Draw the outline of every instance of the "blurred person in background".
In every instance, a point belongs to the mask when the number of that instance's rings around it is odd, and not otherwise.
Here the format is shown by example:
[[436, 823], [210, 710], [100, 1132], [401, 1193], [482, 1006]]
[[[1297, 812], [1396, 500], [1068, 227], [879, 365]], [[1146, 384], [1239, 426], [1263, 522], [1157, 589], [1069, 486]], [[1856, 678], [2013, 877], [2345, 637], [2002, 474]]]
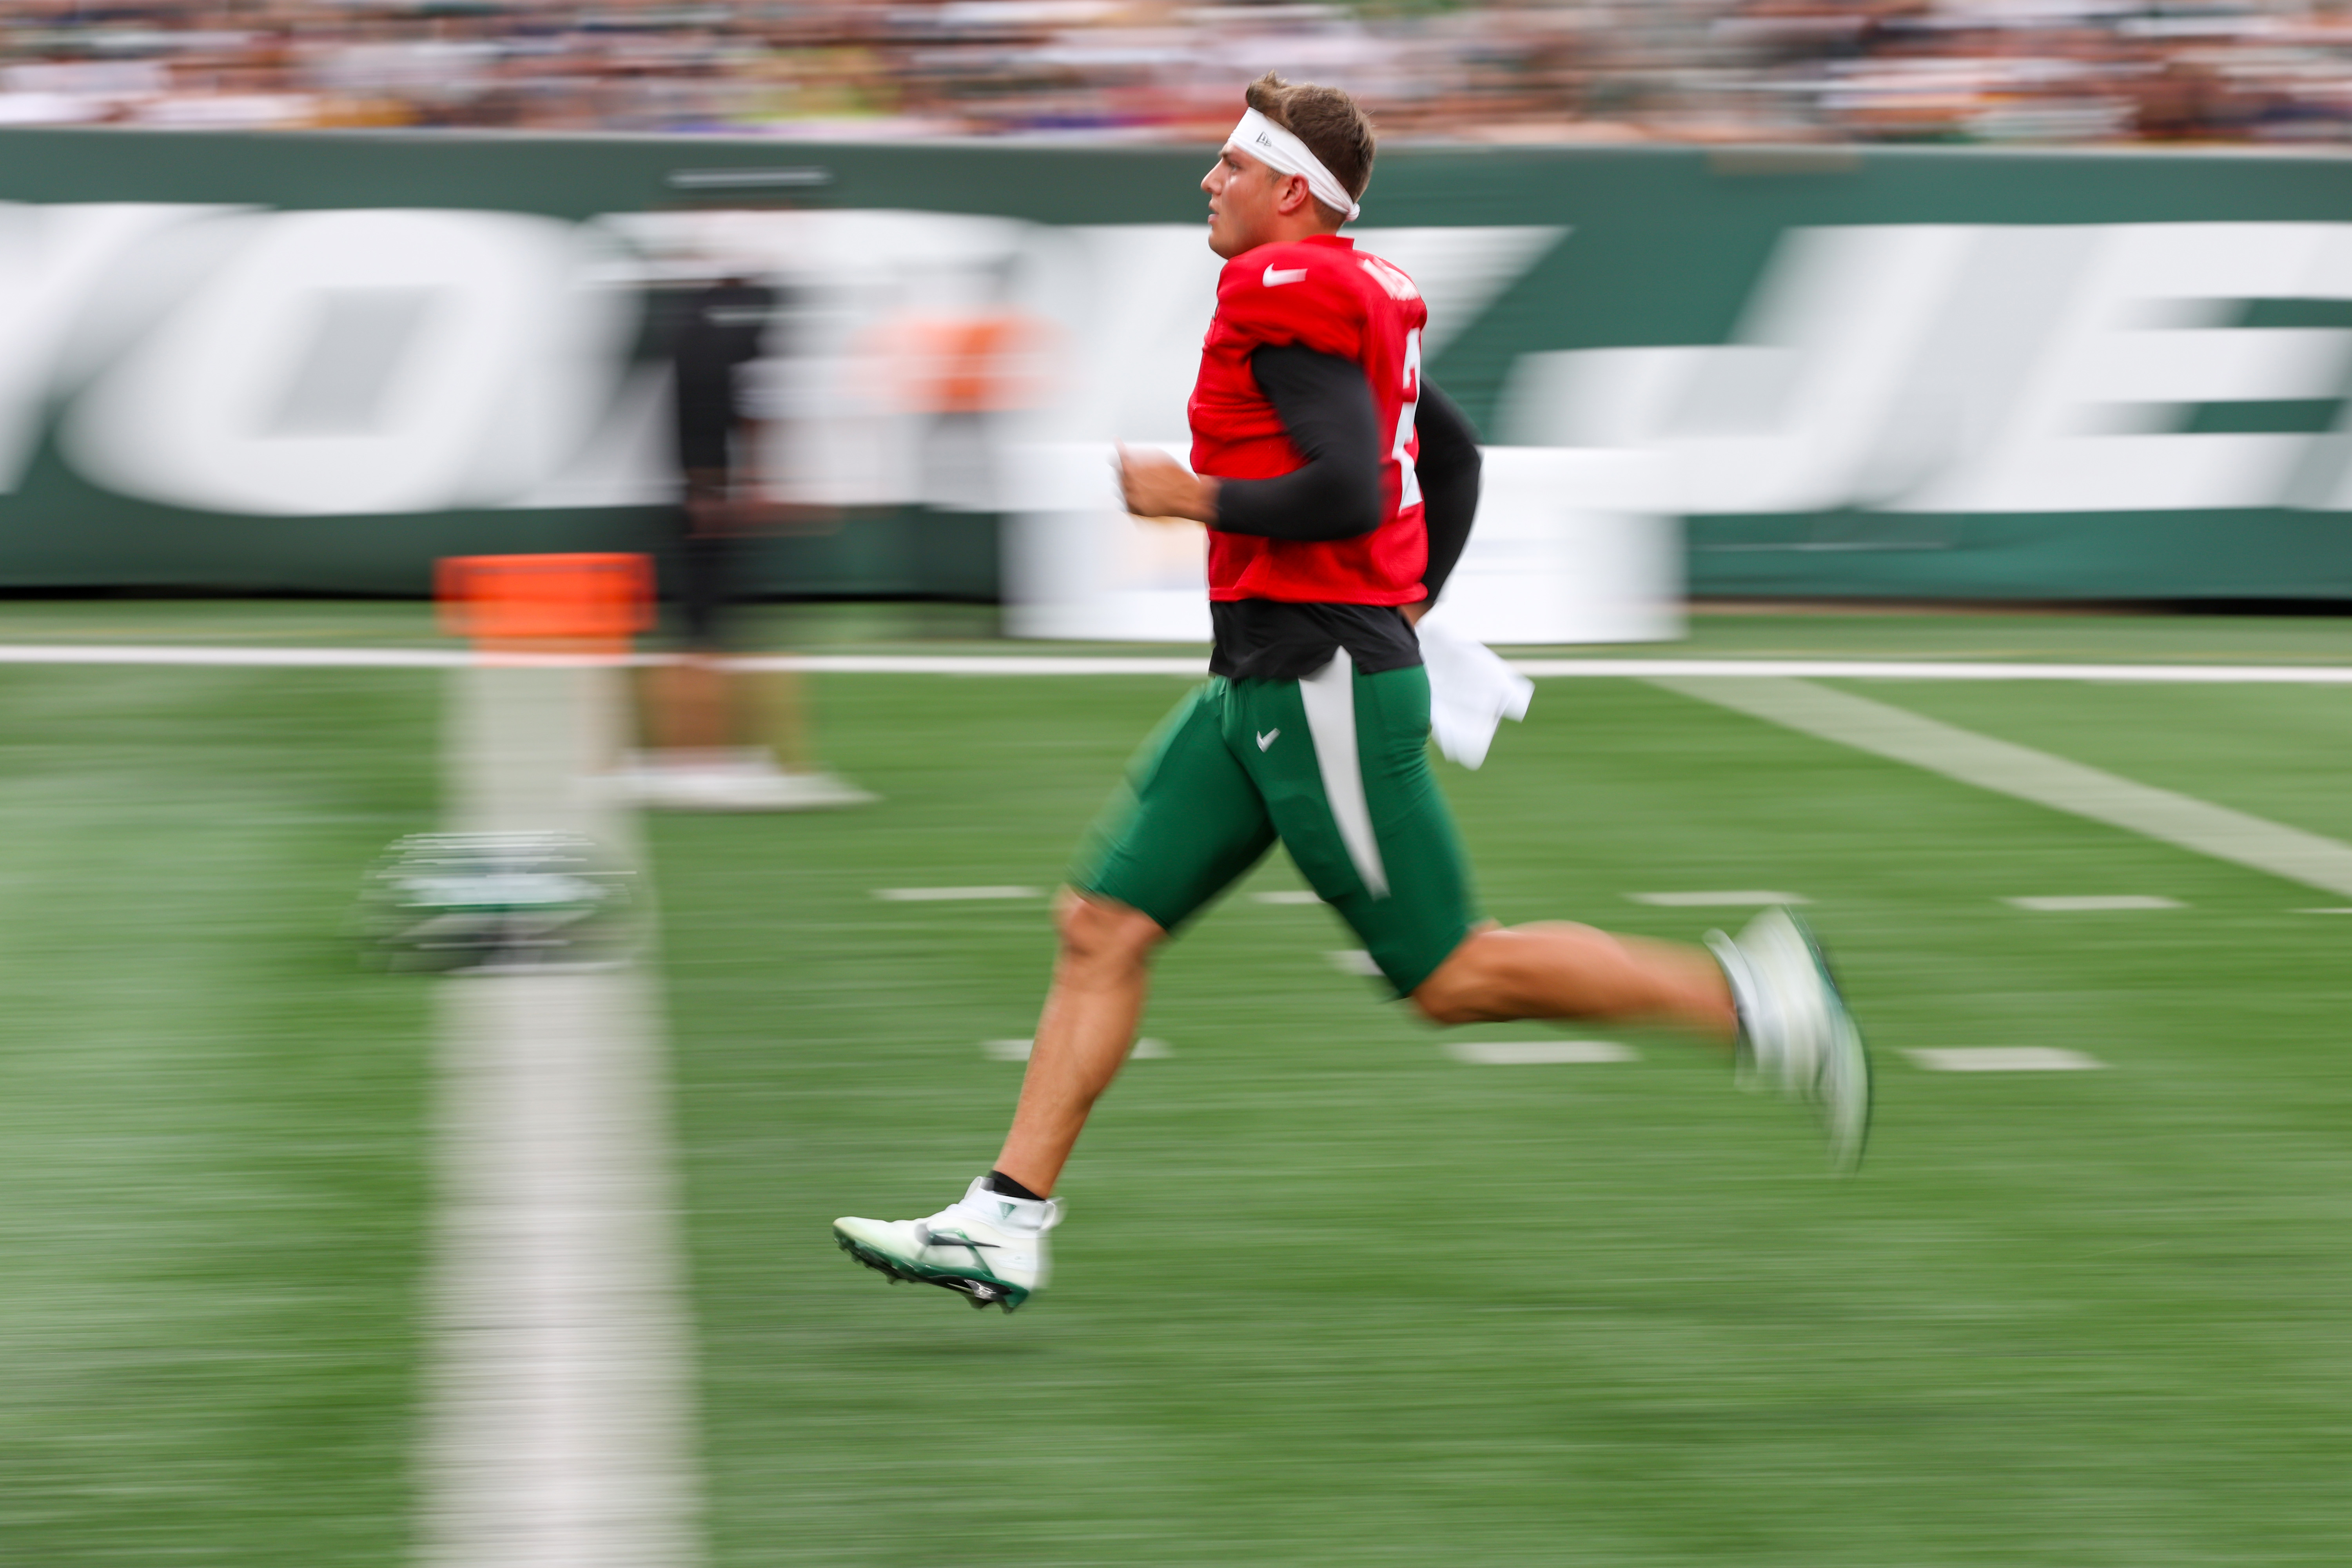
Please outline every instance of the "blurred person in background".
[[1051, 354], [1058, 340], [1053, 322], [1019, 309], [1013, 298], [1013, 268], [1007, 258], [964, 274], [977, 288], [955, 289], [957, 268], [940, 268], [940, 303], [895, 311], [861, 336], [856, 351], [870, 362], [891, 405], [919, 418], [917, 495], [925, 505], [946, 511], [996, 511], [1002, 497], [997, 458], [1005, 440], [1004, 419], [1052, 397]]
[[[768, 447], [752, 380], [779, 313], [780, 295], [741, 268], [725, 268], [680, 299], [667, 341], [674, 389], [674, 430], [681, 492], [656, 574], [682, 638], [678, 656], [646, 671], [644, 691], [651, 749], [634, 753], [623, 779], [637, 803], [667, 810], [783, 811], [852, 806], [875, 798], [812, 763], [801, 678], [787, 670], [753, 677], [734, 671], [725, 663], [751, 584], [757, 537], [776, 529], [782, 510], [767, 496], [759, 457]], [[754, 737], [770, 727], [782, 760]]]
[[1835, 1161], [1851, 1167], [1866, 1129], [1870, 1089], [1862, 1042], [1812, 939], [1785, 910], [1767, 910], [1736, 941], [1714, 932], [1706, 948], [1625, 937], [1561, 921], [1507, 928], [1478, 918], [1463, 846], [1427, 757], [1432, 695], [1417, 627], [1468, 541], [1482, 463], [1469, 423], [1421, 373], [1425, 305], [1409, 277], [1337, 232], [1358, 215], [1375, 152], [1370, 121], [1346, 92], [1267, 75], [1248, 87], [1248, 109], [1207, 177], [1211, 248], [1226, 260], [1189, 412], [1197, 474], [1155, 454], [1121, 454], [1121, 486], [1131, 514], [1207, 524], [1213, 641], [1210, 680], [1185, 697], [1134, 760], [1129, 787], [1100, 821], [1057, 905], [1060, 950], [1009, 1135], [993, 1167], [947, 1209], [916, 1221], [836, 1220], [836, 1242], [866, 1268], [1014, 1310], [1047, 1281], [1048, 1235], [1062, 1216], [1052, 1193], [1088, 1116], [1133, 1047], [1158, 947], [1281, 843], [1317, 894], [1353, 928], [1396, 994], [1437, 1025], [1550, 1019], [1664, 1021], [1733, 1047], [1759, 1076], [1822, 1108]]

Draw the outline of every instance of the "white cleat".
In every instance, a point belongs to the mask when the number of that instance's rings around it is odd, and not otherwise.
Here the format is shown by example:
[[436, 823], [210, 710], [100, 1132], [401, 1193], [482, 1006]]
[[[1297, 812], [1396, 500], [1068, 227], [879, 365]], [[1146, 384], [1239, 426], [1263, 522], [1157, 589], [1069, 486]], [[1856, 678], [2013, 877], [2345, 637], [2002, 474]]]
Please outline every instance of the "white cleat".
[[1843, 1173], [1858, 1165], [1867, 1137], [1871, 1106], [1870, 1071], [1865, 1046], [1820, 947], [1801, 920], [1784, 908], [1763, 911], [1736, 940], [1716, 931], [1706, 939], [1732, 986], [1740, 1023], [1739, 1071], [1743, 1086], [1770, 1085], [1817, 1108], [1829, 1142], [1832, 1163]]
[[1050, 1267], [1046, 1235], [1064, 1216], [1058, 1200], [1022, 1200], [989, 1189], [984, 1177], [974, 1180], [961, 1201], [926, 1219], [893, 1223], [849, 1216], [834, 1222], [835, 1242], [857, 1261], [891, 1278], [940, 1286], [964, 1294], [977, 1309], [995, 1304], [1010, 1314], [1045, 1286]]

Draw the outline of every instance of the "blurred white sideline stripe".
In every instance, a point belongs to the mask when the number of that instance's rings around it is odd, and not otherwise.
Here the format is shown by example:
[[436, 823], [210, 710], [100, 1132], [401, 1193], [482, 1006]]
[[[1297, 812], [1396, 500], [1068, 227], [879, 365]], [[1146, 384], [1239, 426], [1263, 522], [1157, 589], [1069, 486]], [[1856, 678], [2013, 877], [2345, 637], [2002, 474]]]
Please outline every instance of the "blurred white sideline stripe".
[[2130, 780], [2056, 756], [1941, 722], [1891, 705], [1799, 679], [1727, 679], [1677, 676], [1654, 684], [1702, 700], [1991, 791], [2131, 831], [2165, 843], [2329, 892], [2352, 895], [2352, 845]]
[[[417, 1560], [428, 1568], [692, 1568], [701, 1560], [693, 1347], [667, 1133], [667, 1073], [658, 994], [646, 966], [594, 971], [462, 976], [436, 980], [441, 1046], [436, 1090], [436, 1209], [427, 1288]], [[614, 670], [477, 667], [452, 677], [446, 752], [448, 826], [458, 831], [557, 830], [587, 833], [643, 868], [630, 820], [585, 783], [617, 753], [624, 688]]]
[[[1530, 658], [1510, 660], [1517, 671], [1534, 678], [1644, 679], [1685, 678], [2083, 682], [2218, 685], [2352, 686], [2352, 665], [2106, 664], [1959, 661]], [[192, 645], [0, 644], [0, 664], [428, 668], [465, 667], [486, 661], [463, 649], [346, 647], [244, 647]], [[971, 676], [1205, 676], [1206, 652], [1176, 656], [1007, 654], [872, 655], [864, 654], [756, 655], [728, 661], [740, 668], [826, 673]], [[492, 663], [557, 668], [667, 663], [668, 655], [499, 655]]]
[[[1647, 678], [1680, 676], [1749, 679], [1823, 679], [1990, 681], [2087, 681], [2167, 684], [2282, 684], [2352, 685], [2352, 666], [2295, 666], [2053, 664], [1955, 661], [1528, 658], [1509, 660], [1521, 674], [1539, 678]], [[1134, 655], [753, 655], [739, 661], [745, 668], [841, 673], [975, 675], [1206, 675], [1206, 655], [1173, 657]]]

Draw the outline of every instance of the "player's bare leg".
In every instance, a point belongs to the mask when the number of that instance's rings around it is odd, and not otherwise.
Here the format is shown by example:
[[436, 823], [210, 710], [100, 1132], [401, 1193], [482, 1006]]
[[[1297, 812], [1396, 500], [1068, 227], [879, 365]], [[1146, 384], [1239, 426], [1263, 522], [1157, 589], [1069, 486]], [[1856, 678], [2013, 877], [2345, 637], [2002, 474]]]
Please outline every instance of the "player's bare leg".
[[1737, 1038], [1738, 1024], [1732, 990], [1718, 962], [1701, 948], [1616, 934], [1570, 922], [1540, 922], [1512, 928], [1485, 926], [1468, 938], [1411, 996], [1417, 1008], [1434, 1023], [1454, 1025], [1538, 1019], [1666, 1022], [1729, 1047]]
[[658, 665], [646, 671], [654, 745], [666, 752], [715, 752], [730, 744], [738, 728], [731, 675], [709, 654], [697, 650], [684, 655], [675, 662]]
[[1065, 889], [1056, 910], [1061, 943], [1051, 989], [1043, 1009], [1013, 1124], [994, 1169], [1043, 1197], [1050, 1194], [1095, 1102], [1116, 1077], [1132, 1045], [1148, 995], [1151, 956], [1167, 933], [1150, 917], [1119, 904]]
[[1836, 1164], [1849, 1171], [1859, 1160], [1870, 1116], [1869, 1068], [1862, 1040], [1818, 946], [1802, 923], [1784, 909], [1761, 914], [1737, 940], [1711, 932], [1706, 949], [1622, 936], [1564, 921], [1475, 930], [1412, 995], [1416, 1007], [1432, 1021], [1446, 1025], [1540, 1019], [1669, 1022], [1736, 1047], [1749, 1082], [1768, 1082], [1818, 1107]]
[[799, 672], [788, 669], [767, 672], [759, 678], [755, 689], [761, 719], [760, 727], [781, 763], [788, 770], [798, 773], [814, 772], [816, 766], [810, 743], [804, 683]]
[[1050, 1267], [1046, 1234], [1060, 1221], [1061, 1207], [1049, 1194], [1096, 1101], [1115, 1078], [1132, 1043], [1148, 992], [1151, 954], [1167, 932], [1133, 908], [1065, 890], [1056, 908], [1061, 943], [1053, 984], [1034, 1039], [1013, 1129], [993, 1173], [973, 1182], [961, 1200], [924, 1219], [893, 1222], [845, 1216], [833, 1226], [837, 1243], [856, 1260], [889, 1278], [952, 1289], [979, 1307], [993, 1304], [1012, 1312], [1045, 1285]]

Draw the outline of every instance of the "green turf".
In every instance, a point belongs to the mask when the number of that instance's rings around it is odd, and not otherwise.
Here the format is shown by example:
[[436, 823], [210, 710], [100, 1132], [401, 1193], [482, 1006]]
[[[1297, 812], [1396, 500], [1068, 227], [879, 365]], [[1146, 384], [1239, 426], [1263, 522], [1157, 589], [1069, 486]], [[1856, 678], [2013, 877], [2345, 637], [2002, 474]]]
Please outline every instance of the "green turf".
[[0, 1068], [0, 1563], [33, 1568], [172, 1564], [299, 1568], [397, 1562], [411, 1531], [407, 1483], [424, 1177], [425, 993], [413, 982], [360, 973], [344, 931], [360, 870], [394, 835], [431, 825], [437, 679], [402, 673], [0, 669], [0, 837], [9, 1046]]
[[2352, 688], [2232, 687], [2113, 685], [2063, 688], [2064, 696], [2022, 697], [2016, 687], [2003, 683], [1860, 681], [1842, 683], [1843, 689], [1969, 729], [2321, 834], [2352, 841], [2352, 789], [2347, 789], [2347, 761], [2352, 759]]
[[[1689, 937], [1709, 916], [1626, 902], [1628, 891], [1774, 886], [1810, 896], [1881, 1052], [1884, 1101], [1873, 1157], [1853, 1183], [1828, 1179], [1806, 1121], [1678, 1040], [1621, 1031], [1643, 1059], [1616, 1068], [1470, 1068], [1324, 954], [1355, 944], [1322, 909], [1228, 900], [1170, 952], [1146, 1031], [1173, 1047], [1116, 1086], [1069, 1173], [1055, 1287], [1010, 1320], [858, 1270], [829, 1245], [835, 1215], [916, 1215], [946, 1203], [992, 1153], [1019, 1078], [979, 1044], [1028, 1033], [1052, 952], [1044, 904], [887, 904], [883, 886], [1051, 882], [1132, 745], [1182, 689], [1178, 680], [837, 677], [816, 681], [827, 758], [886, 802], [839, 816], [657, 819], [649, 826], [661, 895], [715, 1564], [1541, 1564], [2121, 1568], [2352, 1562], [2342, 1477], [2351, 1472], [2352, 1085], [2341, 1067], [2352, 921], [2294, 911], [2343, 900], [1864, 756], [1635, 682], [1550, 681], [1479, 774], [1444, 767], [1493, 912]], [[385, 1564], [407, 1552], [426, 1173], [426, 980], [358, 973], [341, 931], [357, 871], [388, 838], [430, 822], [439, 678], [425, 672], [1, 669], [0, 817], [14, 1048], [0, 1062], [6, 1203], [0, 1210], [0, 1563]], [[1851, 690], [2170, 788], [2352, 840], [2339, 775], [2352, 692], [1869, 682]], [[1753, 615], [1699, 617], [1687, 653], [2339, 659], [2329, 622]], [[89, 640], [298, 640], [322, 623], [109, 605], [46, 632]], [[1917, 1070], [1906, 1047], [2063, 1045], [2111, 1064], [2097, 1073], [1957, 1077]], [[2066, 891], [2162, 893], [2187, 907], [2154, 913], [2032, 915], [2002, 899]], [[829, 647], [913, 646], [929, 623], [842, 617]], [[366, 607], [297, 606], [356, 640], [398, 640]], [[1277, 858], [1255, 886], [1297, 885]]]
[[[1050, 953], [1043, 907], [883, 904], [877, 886], [1049, 882], [1131, 742], [1175, 695], [1175, 681], [857, 679], [824, 683], [827, 751], [887, 804], [842, 818], [659, 822], [719, 1563], [1882, 1564], [2322, 1563], [2346, 1561], [2347, 1195], [2344, 928], [2289, 911], [2312, 899], [2291, 886], [1814, 742], [1634, 683], [1552, 683], [1481, 774], [1445, 770], [1497, 915], [1572, 914], [1652, 934], [1694, 934], [1706, 917], [1624, 902], [1625, 891], [1757, 885], [1811, 896], [1882, 1052], [1885, 1099], [1874, 1159], [1853, 1184], [1825, 1178], [1809, 1127], [1786, 1105], [1735, 1093], [1703, 1053], [1647, 1035], [1636, 1066], [1468, 1068], [1322, 956], [1350, 942], [1322, 910], [1229, 901], [1170, 953], [1147, 1027], [1176, 1054], [1134, 1066], [1103, 1107], [1068, 1176], [1055, 1289], [1013, 1320], [863, 1272], [829, 1250], [831, 1216], [927, 1213], [987, 1164], [1018, 1079], [978, 1042], [1027, 1033]], [[2106, 688], [1999, 688], [1971, 693], [2022, 728], [2148, 751]], [[1906, 1047], [2066, 1045], [2112, 1064], [2100, 1073], [1958, 1077], [1910, 1068]], [[2339, 755], [2337, 700], [2228, 734], [2247, 773]], [[2191, 907], [2151, 915], [2029, 915], [1999, 901], [2014, 892], [2163, 891]]]

